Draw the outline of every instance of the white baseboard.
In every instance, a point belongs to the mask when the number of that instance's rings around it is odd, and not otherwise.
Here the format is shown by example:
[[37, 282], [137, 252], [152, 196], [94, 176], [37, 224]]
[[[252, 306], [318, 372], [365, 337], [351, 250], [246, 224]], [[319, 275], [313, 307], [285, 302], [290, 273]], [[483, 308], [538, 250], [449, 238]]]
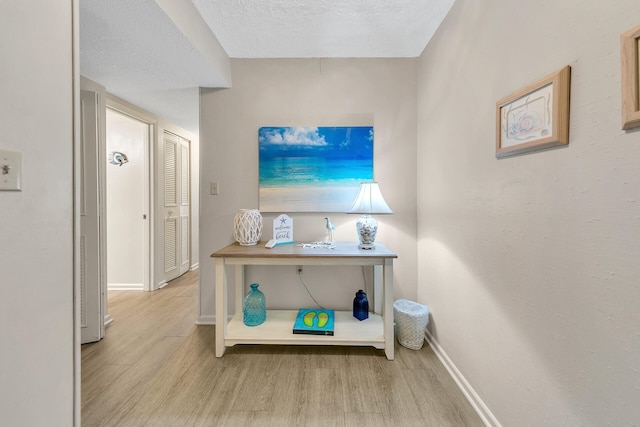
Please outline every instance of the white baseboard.
[[501, 427], [500, 423], [490, 410], [484, 403], [480, 397], [458, 369], [429, 331], [425, 331], [425, 338], [441, 362], [445, 367], [458, 386], [486, 426], [491, 427]]
[[167, 286], [168, 282], [165, 281], [165, 280], [161, 280], [163, 281], [159, 282], [156, 288], [156, 290], [160, 289], [166, 286]]
[[108, 283], [107, 286], [107, 290], [111, 291], [112, 290], [144, 290], [144, 285], [141, 283], [132, 284], [112, 283]]
[[198, 269], [199, 267], [199, 263], [195, 263], [190, 267], [190, 271], [194, 271]]
[[108, 314], [104, 316], [104, 325], [107, 326], [113, 322], [113, 318]]
[[213, 315], [200, 315], [196, 321], [197, 326], [198, 325], [215, 325], [215, 316]]

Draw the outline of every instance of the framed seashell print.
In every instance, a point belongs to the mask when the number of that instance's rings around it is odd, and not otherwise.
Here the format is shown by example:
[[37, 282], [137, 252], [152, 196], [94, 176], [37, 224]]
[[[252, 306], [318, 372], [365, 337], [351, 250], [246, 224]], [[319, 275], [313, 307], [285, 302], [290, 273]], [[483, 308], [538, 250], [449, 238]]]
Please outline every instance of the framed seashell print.
[[640, 127], [640, 25], [627, 31], [621, 35], [621, 73], [622, 95], [622, 129], [627, 130]]
[[570, 87], [570, 67], [567, 66], [496, 102], [496, 157], [501, 158], [549, 148], [567, 145], [569, 141], [569, 109]]

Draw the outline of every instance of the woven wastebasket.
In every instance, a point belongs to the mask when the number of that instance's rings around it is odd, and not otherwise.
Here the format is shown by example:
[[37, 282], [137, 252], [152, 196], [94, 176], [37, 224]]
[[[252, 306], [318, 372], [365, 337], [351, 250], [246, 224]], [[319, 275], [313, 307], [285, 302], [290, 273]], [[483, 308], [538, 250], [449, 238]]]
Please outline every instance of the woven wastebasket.
[[422, 348], [424, 340], [426, 327], [429, 320], [429, 310], [427, 306], [411, 301], [404, 299], [399, 299], [394, 302], [394, 316], [397, 329], [398, 340], [401, 345], [410, 349], [417, 350]]

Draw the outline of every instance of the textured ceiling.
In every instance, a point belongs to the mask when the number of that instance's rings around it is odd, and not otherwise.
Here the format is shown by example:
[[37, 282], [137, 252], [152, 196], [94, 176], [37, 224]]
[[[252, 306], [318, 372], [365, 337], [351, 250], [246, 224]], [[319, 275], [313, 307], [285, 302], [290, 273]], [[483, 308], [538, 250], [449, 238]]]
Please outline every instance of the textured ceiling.
[[454, 0], [232, 0], [193, 0], [194, 4], [216, 35], [230, 57], [237, 58], [296, 58], [319, 57], [418, 57], [451, 7]]
[[229, 58], [381, 57], [418, 57], [456, 0], [81, 0], [80, 5], [80, 70], [82, 75], [106, 87], [107, 91], [193, 132], [198, 134], [198, 87], [230, 87]]

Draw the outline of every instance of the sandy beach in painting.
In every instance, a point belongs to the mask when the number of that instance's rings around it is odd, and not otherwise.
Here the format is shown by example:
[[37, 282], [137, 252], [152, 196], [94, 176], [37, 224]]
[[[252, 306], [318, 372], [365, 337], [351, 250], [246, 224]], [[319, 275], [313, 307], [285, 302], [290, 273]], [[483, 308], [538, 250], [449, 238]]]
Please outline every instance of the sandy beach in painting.
[[349, 188], [341, 187], [264, 187], [259, 189], [259, 196], [260, 200], [259, 209], [263, 212], [345, 212], [350, 209], [358, 191], [358, 187]]

